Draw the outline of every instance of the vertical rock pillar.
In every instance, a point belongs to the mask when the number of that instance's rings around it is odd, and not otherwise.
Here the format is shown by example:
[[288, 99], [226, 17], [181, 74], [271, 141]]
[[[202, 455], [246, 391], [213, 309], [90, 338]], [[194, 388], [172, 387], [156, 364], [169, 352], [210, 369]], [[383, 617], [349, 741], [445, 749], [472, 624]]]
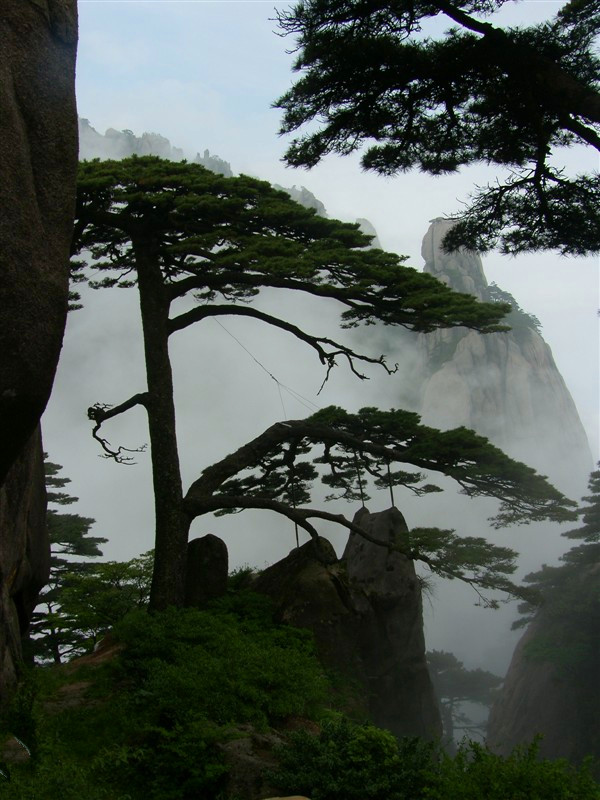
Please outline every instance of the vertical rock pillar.
[[330, 543], [323, 539], [312, 541], [294, 550], [284, 559], [265, 570], [253, 583], [252, 588], [273, 598], [278, 619], [299, 627], [306, 627], [314, 634], [320, 658], [325, 665], [345, 678], [356, 688], [356, 697], [347, 699], [347, 712], [367, 715], [373, 722], [399, 736], [439, 737], [442, 732], [440, 713], [426, 664], [420, 585], [411, 560], [389, 546], [404, 541], [409, 534], [402, 514], [395, 507], [378, 514], [370, 514], [365, 508], [359, 511], [353, 520], [382, 544], [377, 545], [354, 533], [350, 537], [343, 556], [339, 562]]

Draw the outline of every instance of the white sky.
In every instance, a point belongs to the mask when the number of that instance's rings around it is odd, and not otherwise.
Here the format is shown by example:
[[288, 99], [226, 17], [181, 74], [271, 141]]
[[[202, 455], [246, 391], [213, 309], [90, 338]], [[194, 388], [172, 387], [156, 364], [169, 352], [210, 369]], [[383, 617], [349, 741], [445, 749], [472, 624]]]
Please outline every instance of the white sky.
[[[376, 227], [383, 248], [407, 255], [412, 266], [421, 267], [420, 246], [430, 218], [456, 212], [474, 184], [494, 179], [494, 171], [475, 167], [454, 176], [434, 178], [415, 173], [388, 179], [361, 172], [357, 157], [330, 157], [310, 172], [288, 169], [280, 162], [287, 143], [277, 135], [281, 113], [269, 105], [291, 85], [292, 42], [275, 36], [274, 3], [257, 0], [206, 2], [200, 0], [79, 0], [80, 30], [77, 82], [79, 114], [102, 134], [108, 127], [160, 133], [191, 157], [206, 148], [231, 163], [233, 169], [287, 186], [304, 185], [324, 203], [330, 216], [351, 221], [364, 216]], [[76, 510], [99, 521], [93, 532], [111, 539], [104, 556], [128, 559], [152, 546], [149, 456], [141, 456], [137, 467], [123, 468], [100, 460], [85, 417], [86, 408], [98, 400], [117, 403], [144, 387], [140, 345], [131, 293], [101, 292], [87, 301], [86, 310], [71, 314], [55, 391], [44, 421], [45, 448], [72, 480], [71, 491], [82, 499]], [[275, 386], [216, 325], [200, 342], [197, 331], [186, 331], [174, 348], [183, 472], [189, 482], [207, 465], [281, 417], [281, 404]], [[537, 316], [586, 427], [594, 457], [598, 460], [598, 259], [565, 259], [549, 253], [509, 258], [492, 254], [483, 260], [488, 278], [513, 294], [525, 310]], [[228, 327], [256, 347], [258, 357], [287, 385], [313, 397], [320, 381], [311, 353], [269, 336], [226, 321]], [[227, 538], [233, 565], [246, 562], [261, 566], [284, 555], [293, 543], [267, 531], [259, 547], [253, 526], [264, 524], [249, 514], [232, 518], [238, 531]], [[320, 404], [360, 405], [393, 403], [393, 387], [355, 385], [346, 377], [337, 377]], [[498, 19], [515, 24], [543, 19], [556, 11], [562, 3], [527, 0], [516, 5], [508, 3]], [[139, 410], [107, 430], [110, 440], [134, 444], [148, 440]], [[598, 168], [597, 155], [580, 149], [566, 154], [568, 170], [584, 171]], [[289, 416], [304, 416], [307, 410], [297, 406], [285, 409]], [[321, 324], [321, 312], [299, 309]], [[222, 530], [212, 523], [202, 532]]]

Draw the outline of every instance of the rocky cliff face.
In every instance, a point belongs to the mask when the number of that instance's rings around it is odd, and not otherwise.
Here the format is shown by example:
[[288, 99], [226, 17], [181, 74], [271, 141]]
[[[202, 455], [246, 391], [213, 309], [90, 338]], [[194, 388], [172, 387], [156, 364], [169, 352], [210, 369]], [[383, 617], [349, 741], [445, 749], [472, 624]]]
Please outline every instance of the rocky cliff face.
[[46, 527], [46, 494], [41, 437], [38, 427], [11, 468], [0, 492], [0, 706], [16, 680], [21, 653], [21, 637], [27, 628], [40, 591], [48, 579], [50, 566], [50, 547]]
[[[538, 469], [566, 492], [577, 497], [593, 464], [585, 432], [570, 394], [556, 366], [550, 349], [539, 333], [537, 320], [515, 306], [506, 321], [512, 328], [511, 332], [483, 335], [463, 329], [441, 331], [419, 337], [421, 381], [420, 411], [425, 423], [445, 428], [463, 425], [476, 430], [512, 456]], [[568, 676], [553, 662], [530, 659], [530, 643], [545, 632], [548, 622], [541, 611], [517, 645], [500, 698], [492, 710], [488, 725], [488, 742], [495, 751], [506, 755], [518, 744], [530, 742], [538, 732], [544, 736], [539, 750], [544, 757], [579, 760], [590, 751], [594, 714], [589, 714], [594, 698], [598, 714], [598, 692], [586, 669]], [[513, 300], [487, 281], [479, 255], [469, 252], [444, 253], [440, 243], [453, 221], [435, 219], [423, 240], [422, 253], [427, 271], [457, 290], [473, 294], [483, 301]]]
[[[598, 680], [600, 664], [600, 651], [593, 663], [578, 662], [576, 652], [562, 663], [532, 657], [531, 647], [537, 641], [557, 635], [542, 608], [529, 626], [518, 644], [512, 659], [501, 695], [492, 708], [489, 719], [487, 741], [492, 750], [506, 756], [516, 745], [531, 742], [536, 734], [542, 733], [539, 749], [541, 757], [550, 759], [565, 758], [574, 763], [579, 763], [590, 754], [600, 759], [600, 686]], [[600, 582], [600, 564], [580, 575], [580, 589], [583, 595], [592, 596], [597, 593]]]
[[77, 33], [76, 0], [5, 0], [0, 7], [0, 91], [2, 111], [0, 117], [0, 249], [3, 263], [0, 272], [0, 524], [0, 703], [14, 686], [21, 653], [20, 636], [27, 627], [39, 590], [48, 578], [49, 546], [45, 524], [45, 491], [42, 454], [38, 423], [50, 394], [63, 337], [68, 297], [68, 262], [75, 202], [77, 158], [77, 123], [74, 86]]
[[400, 512], [394, 508], [372, 515], [364, 508], [354, 519], [384, 546], [375, 545], [355, 534], [351, 535], [340, 561], [328, 541], [309, 542], [263, 572], [251, 587], [270, 596], [275, 602], [279, 618], [293, 625], [308, 628], [314, 633], [321, 658], [325, 664], [359, 686], [358, 703], [352, 710], [366, 713], [373, 722], [399, 736], [421, 736], [430, 738], [441, 735], [441, 721], [425, 658], [420, 585], [412, 562], [385, 546], [406, 534], [408, 529]]
[[[157, 133], [145, 132], [140, 136], [135, 135], [132, 130], [117, 130], [113, 128], [108, 128], [103, 135], [95, 130], [87, 119], [79, 117], [79, 158], [83, 160], [96, 158], [117, 160], [136, 155], [142, 156], [151, 155], [173, 161], [180, 161], [185, 158], [184, 151], [180, 148], [173, 146], [167, 138]], [[205, 149], [202, 154], [197, 153], [193, 161], [200, 164], [210, 170], [228, 177], [233, 175], [230, 164], [214, 154]]]
[[119, 131], [113, 128], [106, 129], [104, 136], [95, 130], [87, 119], [79, 117], [79, 156], [81, 160], [96, 158], [111, 159], [119, 160], [134, 155], [155, 155], [169, 160], [178, 161], [184, 158], [183, 150], [172, 146], [167, 138], [155, 133], [144, 133], [140, 136], [136, 136], [132, 131], [128, 130]]
[[[512, 328], [511, 332], [483, 335], [464, 329], [444, 330], [418, 337], [423, 367], [420, 413], [425, 423], [445, 428], [463, 425], [474, 429], [513, 456], [530, 464], [557, 481], [563, 477], [568, 487], [575, 471], [583, 484], [593, 464], [586, 435], [571, 396], [556, 366], [550, 349], [537, 330], [537, 320], [516, 307], [507, 322]], [[452, 224], [451, 220], [435, 219], [424, 237], [422, 251], [426, 271], [458, 291], [472, 293], [483, 301], [504, 299], [504, 292], [488, 284], [480, 258], [476, 253], [463, 251], [447, 254], [441, 248], [441, 240]], [[560, 465], [564, 465], [564, 476], [560, 475]]]
[[35, 428], [48, 400], [61, 347], [67, 308], [69, 250], [74, 212], [77, 159], [77, 125], [74, 89], [74, 76], [77, 33], [76, 0], [4, 0], [0, 12], [0, 87], [2, 112], [0, 116], [0, 247], [3, 256], [0, 274], [0, 483]]

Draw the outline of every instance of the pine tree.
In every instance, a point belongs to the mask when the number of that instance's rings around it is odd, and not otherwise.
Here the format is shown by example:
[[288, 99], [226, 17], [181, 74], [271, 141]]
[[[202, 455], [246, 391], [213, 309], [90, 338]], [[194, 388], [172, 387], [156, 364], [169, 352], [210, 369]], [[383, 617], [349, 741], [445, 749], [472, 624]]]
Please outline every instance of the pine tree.
[[67, 618], [62, 610], [62, 598], [68, 576], [83, 571], [86, 562], [74, 560], [78, 557], [89, 558], [101, 557], [102, 553], [99, 546], [107, 542], [106, 538], [90, 536], [89, 531], [95, 520], [78, 514], [61, 512], [60, 508], [77, 502], [78, 498], [62, 491], [71, 479], [59, 475], [63, 466], [48, 461], [45, 453], [45, 470], [48, 505], [47, 523], [51, 549], [51, 563], [49, 583], [40, 596], [40, 602], [32, 616], [26, 647], [27, 654], [42, 661], [61, 663], [65, 655], [81, 652], [82, 637], [73, 621]]
[[578, 512], [583, 522], [582, 526], [561, 534], [567, 538], [582, 542], [568, 551], [559, 560], [563, 563], [558, 566], [543, 565], [541, 569], [526, 576], [524, 580], [529, 586], [537, 602], [525, 602], [519, 606], [520, 618], [513, 624], [513, 628], [525, 627], [539, 614], [543, 615], [544, 625], [543, 634], [533, 639], [529, 646], [530, 657], [553, 662], [562, 670], [576, 674], [582, 670], [596, 675], [600, 670], [600, 650], [598, 646], [598, 634], [600, 630], [600, 582], [598, 578], [600, 567], [600, 469], [591, 473], [588, 486], [590, 494], [582, 498], [583, 503]]
[[[462, 246], [483, 252], [500, 243], [504, 253], [553, 248], [564, 254], [584, 254], [600, 250], [600, 181], [597, 172], [571, 177], [561, 165], [560, 149], [580, 144], [600, 151], [600, 62], [595, 49], [600, 23], [598, 0], [572, 0], [563, 4], [553, 20], [525, 27], [500, 27], [487, 19], [511, 0], [305, 0], [278, 14], [281, 32], [295, 37], [297, 83], [274, 104], [285, 111], [281, 133], [292, 133], [312, 122], [309, 132], [293, 140], [285, 156], [288, 165], [312, 167], [329, 153], [348, 154], [366, 145], [361, 166], [387, 176], [416, 168], [437, 176], [477, 162], [498, 166], [509, 175], [475, 192], [471, 203], [443, 241], [449, 250]], [[437, 18], [447, 24], [442, 37], [422, 36], [422, 27]]]
[[[455, 293], [433, 277], [404, 266], [398, 256], [368, 247], [371, 240], [354, 225], [320, 217], [265, 183], [245, 176], [228, 178], [209, 172], [198, 164], [172, 163], [153, 157], [131, 158], [118, 162], [90, 162], [81, 164], [73, 252], [90, 251], [92, 267], [109, 275], [91, 284], [97, 287], [136, 287], [139, 295], [148, 388], [115, 406], [97, 404], [87, 411], [106, 456], [122, 462], [132, 458], [124, 447], [114, 447], [99, 433], [104, 422], [139, 405], [147, 411], [155, 504], [155, 559], [150, 604], [154, 609], [183, 604], [188, 532], [192, 520], [201, 514], [245, 508], [267, 508], [290, 517], [315, 536], [310, 517], [332, 518], [353, 529], [346, 518], [297, 506], [308, 499], [310, 483], [316, 475], [311, 451], [319, 442], [325, 444], [321, 460], [331, 469], [330, 485], [349, 470], [348, 459], [360, 458], [362, 467], [379, 478], [383, 463], [401, 462], [451, 475], [469, 495], [487, 494], [501, 501], [500, 522], [569, 517], [568, 502], [531, 469], [512, 461], [482, 438], [466, 430], [443, 433], [419, 425], [418, 415], [364, 409], [355, 416], [331, 407], [309, 419], [279, 423], [225, 459], [206, 469], [184, 497], [176, 432], [173, 382], [168, 343], [171, 335], [210, 316], [233, 315], [251, 317], [299, 339], [315, 351], [326, 370], [325, 379], [341, 357], [360, 379], [359, 364], [375, 364], [393, 373], [383, 358], [360, 354], [342, 342], [315, 335], [251, 305], [264, 288], [293, 291], [339, 303], [343, 328], [380, 321], [424, 332], [443, 327], [465, 326], [483, 332], [498, 331], [509, 305], [480, 303], [471, 295]], [[475, 572], [471, 582], [489, 586], [500, 573], [515, 569], [503, 549], [488, 558], [479, 540], [460, 547], [454, 536], [455, 576], [465, 578], [465, 564], [472, 570], [474, 554], [489, 565]], [[454, 535], [447, 531], [431, 534], [422, 547], [422, 557], [440, 565], [444, 560], [428, 555], [436, 535], [441, 553]], [[429, 491], [422, 477], [398, 470], [391, 479], [416, 491]], [[175, 303], [187, 297], [197, 305], [177, 313]], [[259, 469], [259, 477], [236, 478], [238, 472]], [[75, 270], [82, 275], [83, 262], [75, 262]]]
[[463, 707], [465, 703], [473, 703], [489, 709], [496, 698], [498, 689], [502, 683], [503, 678], [481, 669], [469, 670], [450, 652], [433, 650], [426, 653], [429, 673], [441, 706], [445, 745], [452, 750], [456, 731], [460, 731], [464, 735], [469, 735], [474, 731], [485, 733], [485, 724], [474, 722], [465, 712]]
[[112, 561], [83, 564], [80, 569], [66, 574], [61, 589], [60, 598], [59, 623], [71, 638], [68, 658], [88, 652], [130, 611], [148, 606], [154, 554], [150, 551], [126, 562]]
[[526, 576], [524, 580], [529, 586], [536, 601], [519, 604], [520, 619], [513, 623], [513, 629], [529, 625], [521, 656], [538, 668], [543, 668], [552, 675], [553, 691], [568, 697], [568, 705], [576, 710], [577, 726], [566, 736], [571, 742], [571, 753], [577, 752], [580, 756], [600, 753], [600, 686], [598, 680], [600, 671], [600, 463], [599, 468], [590, 475], [589, 494], [583, 498], [579, 511], [583, 525], [562, 535], [581, 542], [562, 555], [559, 566], [543, 565], [541, 569]]

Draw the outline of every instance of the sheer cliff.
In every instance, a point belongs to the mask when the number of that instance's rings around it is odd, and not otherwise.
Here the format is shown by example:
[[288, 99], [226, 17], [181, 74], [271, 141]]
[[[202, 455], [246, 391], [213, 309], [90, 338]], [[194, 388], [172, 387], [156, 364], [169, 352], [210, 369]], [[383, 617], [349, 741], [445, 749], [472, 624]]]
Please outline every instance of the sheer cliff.
[[47, 579], [49, 567], [49, 543], [45, 523], [45, 490], [39, 422], [53, 385], [66, 319], [68, 291], [68, 262], [75, 204], [77, 157], [77, 122], [75, 98], [75, 63], [77, 40], [77, 8], [75, 0], [5, 0], [0, 6], [0, 92], [2, 109], [0, 116], [0, 250], [2, 254], [0, 284], [0, 706], [5, 702], [15, 684], [22, 655], [20, 637], [27, 627], [39, 590]]
[[521, 310], [512, 297], [487, 281], [479, 254], [463, 251], [444, 253], [440, 242], [453, 221], [438, 218], [433, 220], [424, 238], [422, 248], [425, 270], [458, 291], [471, 293], [483, 300], [509, 301], [514, 308], [506, 323], [512, 327], [509, 332], [483, 335], [464, 329], [444, 330], [419, 337], [422, 374], [420, 410], [425, 423], [445, 428], [463, 425], [485, 436], [512, 456], [524, 461], [559, 482], [572, 486], [574, 476], [583, 486], [593, 462], [587, 438], [572, 398], [556, 365], [549, 346], [541, 336], [537, 319]]
[[[593, 463], [588, 441], [571, 396], [554, 361], [550, 348], [541, 336], [538, 319], [524, 312], [510, 295], [487, 281], [479, 255], [471, 252], [444, 253], [440, 243], [453, 221], [435, 218], [424, 238], [422, 250], [426, 270], [457, 290], [474, 294], [482, 300], [510, 301], [513, 309], [506, 321], [511, 331], [484, 335], [464, 330], [447, 330], [419, 336], [420, 361], [419, 365], [420, 409], [425, 423], [447, 428], [462, 425], [476, 430], [513, 456], [538, 469], [574, 498], [578, 496]], [[533, 657], [533, 644], [554, 639], [548, 611], [542, 607], [517, 645], [501, 693], [492, 710], [488, 726], [488, 742], [494, 751], [506, 755], [517, 745], [531, 742], [536, 733], [544, 734], [540, 746], [541, 755], [548, 758], [564, 757], [579, 762], [585, 755], [598, 752], [597, 735], [593, 734], [599, 705], [596, 666], [565, 667], [544, 657]], [[599, 570], [582, 572], [577, 580], [583, 594], [593, 592]], [[577, 624], [578, 603], [571, 609], [573, 625]], [[543, 549], [537, 555], [540, 561], [550, 556]]]

